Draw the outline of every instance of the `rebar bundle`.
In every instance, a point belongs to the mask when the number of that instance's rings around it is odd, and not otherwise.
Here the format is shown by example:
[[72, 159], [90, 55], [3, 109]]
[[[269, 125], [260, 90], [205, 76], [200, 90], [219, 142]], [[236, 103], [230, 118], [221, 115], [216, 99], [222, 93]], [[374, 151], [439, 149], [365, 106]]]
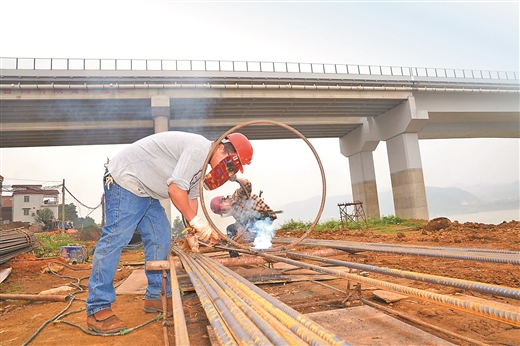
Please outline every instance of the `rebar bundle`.
[[[282, 257], [259, 252], [255, 252], [256, 255], [261, 256], [270, 260], [287, 263], [298, 267], [312, 270], [320, 273], [333, 275], [339, 277], [398, 293], [413, 296], [425, 300], [431, 301], [445, 306], [510, 324], [516, 327], [520, 327], [520, 314], [516, 312], [477, 303], [471, 302], [445, 295], [435, 293], [410, 287], [370, 278], [359, 275], [322, 267], [289, 259]], [[238, 252], [244, 252], [243, 250], [237, 249]]]
[[0, 265], [8, 261], [12, 258], [21, 253], [25, 252], [29, 252], [33, 250], [37, 245], [36, 240], [33, 233], [28, 231], [23, 228], [18, 228], [10, 230], [0, 230]]
[[277, 300], [237, 274], [208, 257], [195, 253], [187, 254], [175, 247], [173, 250], [179, 257], [195, 288], [205, 310], [206, 314], [220, 344], [227, 345], [348, 345], [346, 342], [303, 315]]

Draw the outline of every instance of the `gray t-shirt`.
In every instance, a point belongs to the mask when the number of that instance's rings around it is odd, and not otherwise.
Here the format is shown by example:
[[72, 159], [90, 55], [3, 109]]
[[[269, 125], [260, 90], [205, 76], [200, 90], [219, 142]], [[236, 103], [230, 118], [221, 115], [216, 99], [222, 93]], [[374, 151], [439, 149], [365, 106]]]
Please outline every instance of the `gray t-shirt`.
[[203, 164], [211, 148], [211, 142], [202, 136], [197, 134], [183, 132], [169, 131], [150, 135], [133, 143], [115, 155], [109, 162], [107, 167], [115, 182], [122, 187], [140, 197], [152, 197], [158, 199], [169, 199], [168, 188], [169, 184], [174, 183], [181, 189], [187, 191], [189, 199], [199, 198], [199, 183]]

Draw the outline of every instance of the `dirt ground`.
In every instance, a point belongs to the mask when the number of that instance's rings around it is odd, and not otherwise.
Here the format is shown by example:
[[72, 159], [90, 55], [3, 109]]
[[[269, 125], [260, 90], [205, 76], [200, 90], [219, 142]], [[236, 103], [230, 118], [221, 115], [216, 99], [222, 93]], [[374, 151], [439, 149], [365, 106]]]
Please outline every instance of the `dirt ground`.
[[[79, 328], [86, 328], [86, 317], [84, 309], [85, 292], [79, 292], [70, 307], [68, 302], [44, 302], [13, 300], [0, 300], [0, 344], [5, 346], [12, 345], [21, 345], [30, 341], [30, 345], [164, 345], [162, 321], [154, 321], [122, 336], [105, 337], [88, 335]], [[313, 233], [308, 238], [335, 239], [346, 241], [510, 250], [520, 250], [520, 222], [514, 221], [493, 225], [470, 223], [461, 224], [445, 220], [436, 227], [426, 223], [421, 227], [404, 230], [395, 235], [379, 235], [369, 231], [362, 232], [345, 230]], [[520, 329], [504, 323], [411, 297], [389, 304], [375, 298], [371, 288], [362, 286], [361, 291], [365, 299], [409, 315], [429, 324], [490, 345], [520, 345]], [[515, 265], [366, 252], [355, 254], [346, 254], [333, 258], [379, 266], [500, 285], [520, 289], [520, 270]], [[11, 275], [0, 285], [0, 294], [37, 294], [42, 291], [65, 285], [78, 284], [87, 285], [90, 265], [60, 266], [51, 263], [50, 268], [61, 268], [58, 276], [46, 271], [50, 262], [64, 262], [59, 258], [37, 259], [30, 254], [21, 254], [1, 266], [0, 269], [12, 267]], [[347, 280], [343, 279], [324, 281], [328, 287], [312, 282], [308, 281], [259, 285], [264, 290], [301, 313], [308, 313], [347, 307], [342, 302], [346, 296]], [[210, 345], [207, 329], [209, 324], [195, 291], [186, 291], [182, 298], [191, 345]], [[442, 294], [448, 294], [460, 297], [471, 296], [509, 305], [510, 309], [520, 309], [520, 301], [512, 299], [486, 295], [453, 288], [370, 273], [370, 277]], [[142, 296], [130, 295], [119, 295], [112, 309], [131, 327], [139, 326], [151, 320], [156, 315], [143, 313]], [[134, 269], [142, 267], [143, 251], [123, 252], [115, 283], [116, 285], [129, 276]], [[459, 345], [472, 345], [471, 342], [453, 338], [426, 326], [411, 323], [416, 327]], [[277, 232], [277, 237], [299, 237], [301, 232]], [[174, 345], [173, 325], [167, 328], [170, 345]], [[69, 313], [59, 321], [53, 321], [56, 315], [65, 311]], [[240, 268], [246, 270], [253, 267]]]

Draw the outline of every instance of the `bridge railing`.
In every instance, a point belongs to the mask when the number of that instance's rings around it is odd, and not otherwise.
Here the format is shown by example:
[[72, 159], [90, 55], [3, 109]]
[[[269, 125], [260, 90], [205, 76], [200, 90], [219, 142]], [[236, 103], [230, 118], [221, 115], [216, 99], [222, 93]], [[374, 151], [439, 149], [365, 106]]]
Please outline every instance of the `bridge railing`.
[[258, 72], [293, 73], [366, 75], [377, 76], [427, 77], [444, 78], [481, 79], [506, 80], [520, 80], [520, 72], [463, 69], [386, 66], [341, 64], [307, 63], [275, 62], [251, 61], [221, 61], [199, 60], [169, 60], [147, 59], [85, 59], [63, 58], [0, 58], [0, 69], [31, 70], [78, 70], [133, 71], [194, 71], [217, 72]]

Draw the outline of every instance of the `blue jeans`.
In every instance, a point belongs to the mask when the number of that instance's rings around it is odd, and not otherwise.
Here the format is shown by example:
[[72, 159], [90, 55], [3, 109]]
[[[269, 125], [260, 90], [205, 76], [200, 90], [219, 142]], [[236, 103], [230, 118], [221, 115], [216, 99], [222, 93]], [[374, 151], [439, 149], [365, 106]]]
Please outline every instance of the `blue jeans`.
[[[166, 260], [169, 252], [171, 239], [171, 227], [163, 207], [158, 200], [150, 197], [139, 197], [126, 190], [114, 182], [111, 186], [104, 185], [106, 217], [106, 224], [103, 228], [101, 237], [96, 246], [92, 264], [92, 270], [88, 285], [88, 294], [86, 302], [87, 317], [104, 309], [110, 309], [116, 297], [113, 281], [119, 262], [123, 247], [129, 243], [136, 229], [140, 231], [144, 246], [145, 261]], [[145, 271], [148, 281], [145, 299], [156, 300], [161, 299], [162, 281], [162, 271]], [[170, 280], [168, 275], [167, 282], [167, 297], [171, 296]]]

